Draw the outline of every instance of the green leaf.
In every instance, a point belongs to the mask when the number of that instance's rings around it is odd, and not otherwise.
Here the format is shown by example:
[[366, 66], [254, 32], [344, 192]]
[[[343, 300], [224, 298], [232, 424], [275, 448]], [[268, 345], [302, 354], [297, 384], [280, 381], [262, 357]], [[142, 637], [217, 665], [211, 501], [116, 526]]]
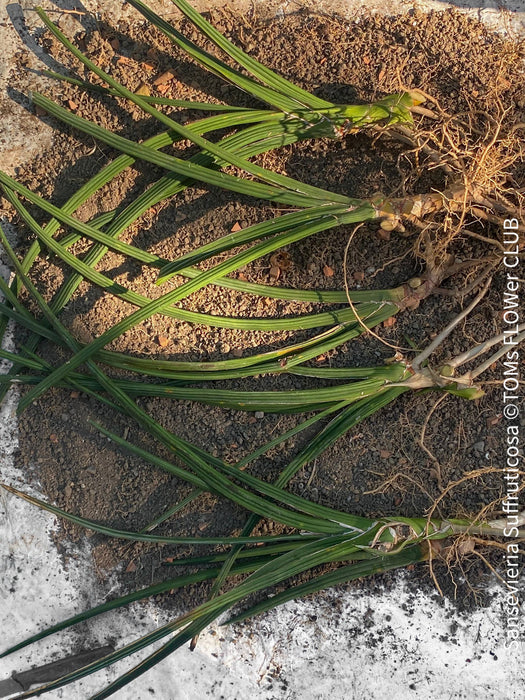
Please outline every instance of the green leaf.
[[192, 130], [178, 123], [157, 109], [123, 86], [86, 57], [78, 50], [52, 22], [41, 8], [37, 8], [38, 15], [57, 39], [88, 68], [120, 94], [128, 99], [183, 138], [189, 139], [193, 143], [227, 163], [238, 167], [265, 182], [275, 186], [288, 189], [322, 201], [338, 201], [342, 203], [349, 203], [348, 198], [336, 195], [320, 188], [305, 184], [259, 166], [212, 142], [197, 134]]
[[379, 573], [421, 562], [425, 557], [424, 551], [418, 543], [404, 549], [399, 553], [392, 555], [378, 553], [375, 557], [367, 554], [365, 560], [342, 567], [328, 573], [318, 576], [303, 584], [289, 587], [284, 591], [264, 600], [241, 613], [231, 617], [223, 624], [230, 624], [239, 622], [272, 609], [286, 602], [309, 595], [328, 588]]
[[[137, 9], [150, 22], [164, 33], [186, 53], [213, 73], [222, 77], [231, 83], [262, 101], [275, 106], [284, 111], [289, 112], [304, 106], [305, 102], [296, 100], [293, 95], [289, 96], [293, 85], [284, 91], [274, 89], [266, 84], [261, 84], [229, 66], [215, 57], [195, 45], [139, 0], [129, 0], [131, 5]], [[331, 106], [331, 104], [306, 93], [305, 99], [321, 102], [321, 106]]]
[[[39, 508], [79, 526], [110, 537], [138, 542], [147, 542], [161, 544], [181, 544], [218, 545], [239, 544], [239, 536], [226, 536], [208, 537], [202, 536], [194, 537], [155, 535], [147, 533], [122, 530], [103, 525], [95, 521], [77, 516], [35, 497], [21, 491], [7, 484], [0, 483], [0, 487], [12, 494]], [[257, 536], [241, 538], [240, 543], [251, 544], [262, 542], [268, 542], [306, 540], [310, 539], [308, 535], [289, 535]], [[196, 478], [194, 482], [202, 486], [202, 490], [208, 490], [205, 484]]]

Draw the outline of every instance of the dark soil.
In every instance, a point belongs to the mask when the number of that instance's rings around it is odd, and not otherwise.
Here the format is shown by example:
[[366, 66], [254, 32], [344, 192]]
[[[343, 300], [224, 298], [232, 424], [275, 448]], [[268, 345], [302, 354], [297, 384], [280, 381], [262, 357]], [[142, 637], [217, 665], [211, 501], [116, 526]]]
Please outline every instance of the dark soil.
[[[525, 121], [525, 94], [520, 49], [455, 11], [428, 14], [415, 13], [398, 18], [366, 17], [354, 24], [341, 19], [300, 12], [277, 21], [213, 13], [214, 24], [261, 62], [317, 94], [338, 103], [367, 102], [399, 89], [398, 74], [403, 84], [430, 92], [446, 110], [456, 113], [477, 107], [494, 114], [496, 97], [509, 110], [514, 121]], [[446, 486], [476, 468], [500, 465], [503, 452], [500, 388], [489, 384], [481, 401], [469, 402], [450, 397], [443, 401], [427, 422], [425, 444], [433, 457], [418, 444], [425, 421], [437, 398], [435, 394], [406, 395], [347, 434], [295, 477], [289, 488], [318, 502], [361, 515], [424, 515]], [[86, 396], [55, 389], [37, 401], [20, 419], [20, 463], [49, 500], [71, 512], [129, 530], [140, 529], [191, 490], [188, 486], [115, 447], [89, 423], [100, 422], [134, 442], [156, 449], [136, 425]], [[404, 147], [389, 139], [362, 134], [339, 141], [306, 142], [259, 158], [263, 164], [323, 187], [365, 198], [378, 191], [392, 193], [404, 179], [409, 193], [444, 187], [446, 178], [437, 170], [415, 174], [413, 161], [402, 156]], [[104, 17], [97, 33], [75, 37], [78, 45], [132, 89], [152, 82], [168, 68], [174, 72], [166, 96], [251, 105], [249, 98], [190, 63], [160, 35], [139, 23], [114, 25]], [[229, 231], [237, 223], [244, 226], [269, 218], [269, 204], [215, 190], [194, 187], [147, 213], [122, 238], [170, 259]], [[141, 404], [167, 428], [233, 463], [302, 417], [251, 414], [156, 399]], [[155, 316], [110, 346], [139, 356], [210, 361], [274, 348], [303, 334], [246, 332], [193, 325]], [[58, 129], [53, 149], [17, 173], [18, 179], [59, 205], [115, 154], [42, 115]], [[413, 253], [414, 235], [380, 238], [377, 225], [368, 225], [356, 234], [347, 260], [350, 288], [391, 288], [421, 272], [421, 263]], [[279, 284], [309, 288], [343, 289], [343, 253], [351, 228], [341, 227], [288, 248], [292, 266], [281, 273]], [[125, 591], [171, 575], [163, 564], [167, 557], [186, 555], [190, 549], [126, 544], [93, 536], [93, 556], [101, 578], [118, 568]], [[48, 93], [81, 115], [138, 141], [156, 133], [157, 125], [133, 108], [105, 97], [91, 96], [66, 85], [50, 82]], [[410, 341], [421, 347], [461, 310], [465, 300], [460, 296], [431, 296], [415, 311], [401, 314], [392, 327], [376, 329], [380, 336], [404, 346]], [[80, 341], [89, 341], [132, 310], [129, 306], [83, 283], [61, 317]], [[285, 303], [212, 288], [194, 294], [184, 305], [191, 310], [231, 316], [283, 316], [315, 310], [315, 305]], [[174, 534], [227, 534], [243, 526], [247, 513], [215, 497], [206, 494], [158, 531]], [[503, 495], [502, 474], [487, 474], [454, 487], [440, 503], [437, 513], [450, 517], [472, 516]], [[501, 280], [496, 274], [490, 293], [466, 322], [451, 336], [440, 358], [500, 332]], [[474, 554], [450, 571], [438, 563], [434, 569], [442, 589], [463, 607], [481, 604], [489, 571]], [[159, 174], [154, 168], [140, 164], [128, 170], [80, 209], [83, 220], [129, 201]], [[326, 355], [325, 366], [378, 364], [394, 352], [373, 338], [363, 338]], [[129, 287], [153, 296], [154, 273], [108, 253], [98, 268]], [[312, 436], [308, 431], [260, 459], [252, 471], [270, 481]], [[32, 276], [49, 298], [65, 277], [61, 263], [50, 256], [39, 260]], [[250, 389], [313, 386], [312, 382], [281, 376], [233, 382], [230, 386]], [[486, 244], [466, 236], [453, 242], [453, 254], [467, 261], [487, 254]], [[161, 602], [181, 609], [201, 600], [206, 588], [195, 587]], [[268, 259], [249, 266], [243, 273], [249, 281], [272, 283]], [[57, 61], [72, 65], [61, 48], [45, 34], [42, 41]], [[415, 586], [432, 586], [427, 566], [412, 571]], [[61, 536], [65, 542], [87, 536], [84, 531], [64, 523]], [[497, 239], [498, 227], [489, 224], [471, 229]], [[26, 92], [31, 79], [22, 74], [13, 79], [14, 87]], [[17, 223], [21, 254], [31, 236]], [[523, 173], [517, 165], [513, 175], [523, 188]], [[260, 532], [275, 532], [272, 522], [263, 522]], [[183, 22], [190, 39], [199, 35]], [[166, 348], [159, 347], [159, 336], [170, 340]], [[503, 564], [497, 555], [491, 559], [496, 569]]]

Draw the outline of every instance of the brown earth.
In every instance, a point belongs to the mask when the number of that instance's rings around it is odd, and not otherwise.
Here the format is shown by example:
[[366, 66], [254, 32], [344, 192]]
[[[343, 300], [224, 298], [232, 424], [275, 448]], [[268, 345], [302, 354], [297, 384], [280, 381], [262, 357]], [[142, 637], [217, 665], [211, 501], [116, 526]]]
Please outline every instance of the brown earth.
[[[322, 97], [340, 103], [367, 102], [399, 89], [399, 84], [424, 89], [454, 114], [476, 108], [495, 116], [501, 103], [516, 123], [525, 119], [522, 47], [492, 34], [482, 25], [454, 11], [427, 14], [414, 13], [397, 18], [365, 17], [358, 22], [301, 12], [279, 20], [214, 12], [213, 23], [261, 62]], [[425, 452], [418, 441], [437, 396], [433, 393], [404, 396], [345, 436], [294, 478], [290, 488], [312, 500], [362, 515], [424, 515], [445, 486], [477, 467], [500, 466], [503, 452], [500, 387], [488, 383], [484, 398], [472, 403], [449, 397], [439, 405], [426, 426]], [[191, 489], [114, 446], [89, 423], [97, 421], [141, 444], [153, 445], [133, 423], [89, 398], [54, 388], [21, 416], [19, 462], [50, 500], [66, 510], [128, 530], [140, 529]], [[444, 187], [445, 180], [440, 170], [415, 172], [413, 159], [403, 157], [404, 147], [390, 139], [361, 134], [341, 140], [299, 144], [259, 158], [260, 163], [314, 184], [359, 197], [395, 190], [404, 178], [408, 193]], [[139, 23], [114, 25], [103, 17], [98, 32], [75, 38], [78, 45], [134, 90], [144, 81], [154, 91], [153, 80], [169, 68], [174, 73], [166, 96], [251, 105], [249, 98], [190, 63], [160, 35]], [[268, 218], [272, 208], [266, 203], [208, 188], [194, 187], [151, 210], [128, 230], [123, 239], [171, 259], [231, 230], [236, 223], [245, 226]], [[232, 463], [297, 422], [301, 417], [248, 414], [182, 402], [152, 399], [141, 404], [166, 427]], [[276, 347], [306, 334], [247, 332], [192, 325], [156, 316], [119, 339], [111, 348], [141, 356], [193, 360], [223, 359]], [[114, 156], [111, 150], [41, 115], [57, 128], [54, 148], [17, 173], [17, 178], [58, 205]], [[421, 272], [421, 263], [413, 253], [414, 236], [379, 237], [377, 225], [363, 226], [355, 237], [347, 260], [350, 288], [391, 288]], [[351, 227], [342, 227], [288, 247], [292, 267], [282, 272], [278, 284], [308, 288], [343, 289], [343, 253]], [[132, 545], [92, 536], [93, 556], [102, 581], [108, 572], [118, 568], [126, 591], [172, 574], [162, 563], [168, 557], [188, 553], [190, 548]], [[48, 94], [80, 114], [136, 140], [155, 134], [157, 126], [133, 107], [50, 81]], [[422, 346], [463, 308], [464, 299], [459, 295], [430, 297], [414, 312], [401, 314], [393, 326], [377, 330], [389, 342]], [[212, 288], [200, 291], [185, 302], [185, 308], [232, 316], [283, 316], [316, 310], [314, 305], [287, 303]], [[132, 309], [83, 282], [62, 317], [80, 340], [89, 341]], [[206, 494], [158, 531], [173, 534], [226, 534], [243, 525], [247, 514], [218, 498]], [[449, 339], [438, 360], [500, 331], [502, 275], [498, 272], [484, 301]], [[450, 572], [439, 563], [435, 570], [442, 588], [464, 608], [483, 602], [489, 571], [474, 553]], [[448, 517], [472, 516], [504, 494], [501, 474], [488, 474], [453, 489], [440, 504], [438, 513]], [[80, 209], [83, 220], [131, 200], [160, 173], [148, 165], [132, 167]], [[394, 351], [372, 338], [362, 338], [325, 356], [326, 366], [379, 364]], [[153, 274], [115, 254], [107, 254], [98, 269], [144, 294], [154, 295]], [[252, 471], [270, 481], [312, 436], [307, 431], [259, 460]], [[65, 277], [61, 263], [51, 256], [39, 260], [32, 277], [49, 297]], [[230, 382], [228, 386], [248, 389], [315, 386], [304, 379], [280, 376]], [[490, 246], [465, 235], [452, 243], [452, 252], [464, 261], [484, 256]], [[242, 272], [249, 281], [273, 284], [269, 260], [259, 260]], [[202, 599], [205, 587], [195, 587], [163, 603], [182, 608]], [[65, 553], [73, 551], [68, 543], [86, 535], [74, 526], [64, 525], [60, 543]], [[57, 43], [44, 34], [42, 41], [57, 61], [72, 65]], [[32, 77], [22, 72], [12, 78], [13, 89], [28, 92]], [[412, 572], [415, 586], [433, 586], [425, 566]], [[496, 239], [500, 233], [494, 224], [474, 225], [471, 230]], [[27, 231], [15, 220], [22, 254], [30, 239]], [[524, 166], [517, 164], [512, 175], [523, 188]], [[260, 532], [275, 532], [272, 522], [264, 522]], [[496, 570], [502, 563], [498, 554], [490, 556]], [[168, 347], [160, 348], [158, 337], [168, 338]], [[198, 34], [183, 23], [191, 40]], [[485, 378], [498, 379], [497, 369]], [[46, 221], [34, 208], [35, 218]], [[179, 112], [182, 121], [191, 115]]]

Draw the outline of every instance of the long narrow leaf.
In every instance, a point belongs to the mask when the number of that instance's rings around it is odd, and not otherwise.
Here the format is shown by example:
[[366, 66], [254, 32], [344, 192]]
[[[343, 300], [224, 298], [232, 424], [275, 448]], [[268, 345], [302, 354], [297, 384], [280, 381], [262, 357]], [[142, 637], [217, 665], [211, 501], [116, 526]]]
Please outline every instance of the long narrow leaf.
[[[67, 364], [55, 370], [46, 380], [26, 394], [19, 404], [19, 410], [22, 410], [50, 387], [63, 379], [67, 374], [90, 358], [98, 351], [132, 327], [199, 289], [240, 266], [260, 257], [278, 247], [279, 243], [290, 242], [301, 239], [316, 232], [317, 226], [312, 225], [305, 227], [298, 227], [296, 231], [283, 234], [268, 241], [260, 243], [202, 273], [192, 280], [150, 302], [113, 326], [71, 358]], [[362, 219], [369, 217], [372, 213], [369, 207], [364, 207], [339, 217], [339, 221], [344, 222], [349, 220]], [[323, 221], [322, 228], [327, 225]]]
[[[77, 516], [28, 494], [7, 484], [0, 483], [0, 487], [12, 494], [39, 508], [81, 527], [113, 538], [141, 542], [163, 544], [230, 545], [239, 543], [238, 536], [219, 536], [215, 537], [199, 536], [192, 537], [159, 535], [122, 530], [101, 524], [93, 520]], [[257, 536], [242, 538], [240, 541], [245, 544], [254, 544], [262, 542], [272, 542], [306, 540], [310, 539], [308, 535], [295, 534], [290, 535]], [[203, 482], [195, 477], [195, 483], [202, 486], [203, 490], [208, 490]]]
[[393, 555], [381, 555], [369, 556], [363, 561], [338, 568], [334, 571], [318, 576], [305, 583], [290, 587], [280, 593], [275, 594], [272, 598], [266, 599], [237, 615], [231, 617], [223, 624], [230, 624], [239, 622], [272, 609], [286, 602], [300, 598], [337, 585], [391, 570], [420, 562], [425, 558], [425, 550], [418, 544], [414, 544]]
[[147, 113], [154, 117], [183, 138], [187, 138], [201, 148], [225, 161], [242, 169], [266, 183], [300, 193], [312, 198], [316, 198], [322, 201], [331, 201], [345, 203], [352, 203], [349, 199], [306, 184], [264, 168], [255, 164], [208, 140], [175, 121], [143, 100], [137, 95], [126, 88], [82, 54], [67, 38], [49, 18], [43, 10], [38, 7], [37, 12], [42, 20], [57, 39], [78, 59], [95, 74], [123, 96], [129, 99]]
[[[33, 92], [32, 99], [34, 104], [41, 107], [52, 116], [81, 131], [136, 159], [143, 160], [180, 175], [212, 185], [216, 185], [225, 189], [278, 203], [301, 207], [311, 206], [322, 201], [302, 193], [283, 189], [275, 186], [241, 178], [188, 162], [174, 156], [159, 152], [118, 135], [70, 112], [39, 93]], [[323, 201], [327, 203], [339, 203], [354, 207], [356, 200], [327, 192]]]

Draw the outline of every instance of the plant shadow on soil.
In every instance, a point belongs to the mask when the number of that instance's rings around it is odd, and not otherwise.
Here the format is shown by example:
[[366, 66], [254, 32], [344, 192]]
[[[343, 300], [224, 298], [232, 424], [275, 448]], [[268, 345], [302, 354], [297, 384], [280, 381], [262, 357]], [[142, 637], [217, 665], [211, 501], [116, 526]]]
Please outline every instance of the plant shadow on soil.
[[[525, 82], [517, 79], [521, 50], [456, 11], [395, 17], [364, 17], [358, 23], [302, 12], [277, 20], [214, 12], [213, 24], [258, 60], [322, 97], [337, 102], [367, 102], [399, 89], [397, 74], [405, 85], [426, 90], [451, 112], [467, 110], [475, 93], [481, 109], [493, 110], [496, 96], [518, 121], [525, 119]], [[438, 397], [435, 393], [405, 396], [355, 428], [295, 477], [290, 489], [320, 503], [362, 515], [423, 516], [445, 486], [477, 467], [498, 465], [503, 442], [498, 386], [491, 386], [480, 401], [473, 403], [449, 397], [437, 408], [426, 427], [425, 444], [433, 457], [418, 444], [425, 421]], [[128, 530], [140, 529], [191, 490], [188, 486], [115, 447], [88, 423], [98, 421], [135, 442], [163, 454], [134, 424], [84, 395], [53, 389], [21, 415], [18, 461], [30, 480], [37, 480], [45, 497], [66, 510]], [[444, 178], [437, 170], [415, 174], [412, 160], [403, 157], [404, 148], [388, 138], [363, 134], [335, 142], [302, 143], [259, 157], [260, 163], [316, 185], [359, 197], [394, 190], [404, 181], [408, 193], [444, 187]], [[234, 104], [250, 104], [247, 97], [191, 64], [160, 35], [140, 23], [119, 22], [119, 31], [102, 18], [98, 33], [76, 36], [76, 43], [133, 90], [169, 69], [174, 73], [167, 96], [205, 101], [215, 98]], [[171, 259], [229, 231], [235, 223], [245, 226], [271, 217], [273, 210], [268, 204], [216, 190], [194, 187], [149, 211], [125, 233], [123, 239]], [[298, 422], [301, 416], [259, 416], [189, 403], [149, 399], [141, 404], [168, 429], [232, 463]], [[307, 334], [246, 332], [194, 325], [156, 316], [119, 339], [111, 348], [141, 356], [193, 360], [212, 360], [274, 348]], [[18, 179], [59, 205], [115, 155], [108, 149], [49, 120], [57, 130], [54, 148], [17, 172]], [[390, 288], [421, 272], [421, 264], [412, 252], [415, 234], [381, 239], [375, 225], [365, 225], [355, 237], [346, 262], [350, 288]], [[126, 592], [174, 575], [162, 562], [189, 553], [190, 548], [124, 543], [91, 535], [93, 558], [102, 583], [109, 573], [117, 570]], [[309, 288], [343, 289], [343, 254], [351, 227], [338, 227], [288, 248], [292, 266], [281, 274], [279, 284]], [[66, 84], [50, 83], [48, 92], [77, 113], [136, 140], [154, 134], [158, 127], [133, 108], [104, 97], [96, 99]], [[463, 308], [460, 295], [428, 298], [416, 311], [401, 313], [393, 326], [376, 330], [390, 342], [406, 346], [407, 338], [421, 348]], [[61, 317], [80, 341], [88, 341], [131, 311], [130, 307], [83, 282]], [[204, 495], [158, 530], [169, 535], [225, 535], [243, 526], [246, 513], [214, 496]], [[245, 296], [215, 288], [194, 293], [184, 308], [234, 316], [283, 316], [314, 311], [319, 307]], [[474, 553], [453, 568], [437, 563], [434, 570], [441, 587], [463, 609], [487, 602], [488, 569]], [[438, 361], [498, 332], [502, 275], [496, 272], [490, 292], [467, 321], [449, 339]], [[489, 474], [453, 489], [440, 504], [438, 513], [452, 518], [473, 515], [504, 494], [501, 474]], [[160, 174], [156, 169], [139, 163], [87, 202], [79, 212], [83, 220], [130, 201]], [[365, 336], [324, 356], [324, 366], [375, 365], [394, 354], [391, 348]], [[155, 295], [154, 273], [109, 252], [99, 265], [99, 270], [139, 292]], [[251, 472], [271, 481], [314, 433], [306, 431], [256, 462]], [[49, 299], [67, 271], [51, 256], [39, 258], [32, 277]], [[234, 381], [227, 386], [247, 389], [309, 387], [312, 381], [284, 376]], [[202, 601], [209, 587], [203, 584], [158, 599], [163, 606], [182, 610]], [[486, 244], [466, 236], [453, 242], [453, 254], [465, 260], [484, 256]], [[269, 260], [257, 261], [242, 272], [249, 281], [271, 284]], [[57, 539], [65, 554], [85, 532], [64, 522]], [[71, 65], [61, 46], [44, 34], [43, 45], [59, 62]], [[414, 587], [433, 587], [426, 565], [411, 572]], [[13, 81], [14, 90], [28, 91], [32, 75], [21, 72]], [[478, 224], [471, 229], [497, 239], [497, 226]], [[28, 246], [28, 234], [17, 221], [21, 255]], [[274, 524], [263, 520], [258, 531], [266, 534], [278, 531]], [[190, 39], [198, 40], [197, 32], [182, 21]], [[523, 182], [523, 166], [517, 165], [513, 177]], [[387, 587], [395, 574], [379, 577]], [[53, 363], [61, 360], [43, 346]], [[170, 342], [164, 349], [159, 346], [161, 336]], [[500, 564], [497, 555], [491, 558], [496, 570]]]

